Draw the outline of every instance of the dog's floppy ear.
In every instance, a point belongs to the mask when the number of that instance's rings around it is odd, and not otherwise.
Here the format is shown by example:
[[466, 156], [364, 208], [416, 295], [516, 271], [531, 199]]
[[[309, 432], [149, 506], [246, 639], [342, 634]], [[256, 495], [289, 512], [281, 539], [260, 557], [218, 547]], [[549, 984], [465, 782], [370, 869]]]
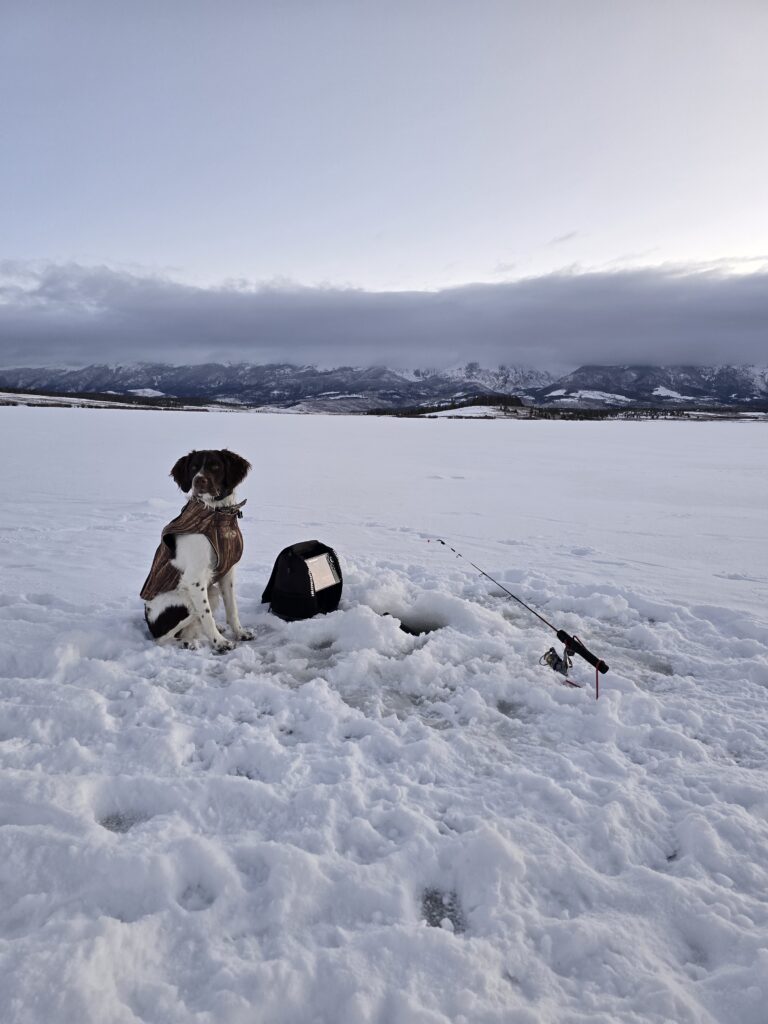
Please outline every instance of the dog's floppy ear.
[[192, 477], [190, 464], [194, 451], [178, 460], [173, 467], [170, 474], [181, 490], [186, 493], [192, 488]]
[[251, 468], [250, 463], [240, 456], [224, 448], [221, 453], [225, 466], [225, 483], [224, 488], [228, 493], [238, 487]]

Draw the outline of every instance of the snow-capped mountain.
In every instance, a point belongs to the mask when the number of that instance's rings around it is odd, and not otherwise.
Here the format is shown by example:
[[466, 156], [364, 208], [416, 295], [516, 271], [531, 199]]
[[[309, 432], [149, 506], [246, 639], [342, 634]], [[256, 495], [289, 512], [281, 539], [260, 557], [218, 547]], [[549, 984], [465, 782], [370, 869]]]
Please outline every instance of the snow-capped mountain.
[[459, 400], [474, 395], [518, 395], [537, 405], [571, 407], [768, 407], [768, 367], [744, 366], [584, 366], [555, 380], [550, 373], [532, 368], [503, 365], [491, 370], [474, 362], [449, 370], [372, 367], [339, 367], [331, 369], [287, 364], [210, 364], [179, 366], [146, 363], [124, 366], [91, 365], [80, 369], [27, 368], [0, 370], [0, 387], [74, 394], [97, 393], [219, 401], [315, 411], [362, 412], [375, 408], [392, 409]]
[[768, 367], [744, 366], [653, 366], [622, 365], [618, 366], [583, 366], [536, 392], [536, 404], [567, 406], [679, 406], [768, 406]]
[[501, 394], [530, 394], [552, 382], [552, 375], [535, 369], [501, 366], [494, 370], [483, 369], [476, 362], [452, 371], [420, 370], [404, 371], [378, 367], [342, 367], [331, 369], [285, 364], [206, 364], [191, 366], [172, 366], [147, 363], [127, 366], [92, 365], [81, 369], [20, 369], [0, 370], [0, 387], [82, 394], [89, 393], [149, 394], [294, 408], [299, 403], [309, 409], [334, 409], [340, 411], [363, 411], [373, 408], [395, 408], [457, 399], [478, 393]]
[[459, 383], [463, 386], [469, 383], [477, 390], [510, 394], [527, 394], [551, 384], [553, 380], [553, 375], [545, 371], [529, 367], [500, 365], [492, 369], [482, 367], [478, 362], [471, 362], [462, 366], [447, 370], [427, 370], [419, 369], [411, 371], [416, 379], [448, 379]]

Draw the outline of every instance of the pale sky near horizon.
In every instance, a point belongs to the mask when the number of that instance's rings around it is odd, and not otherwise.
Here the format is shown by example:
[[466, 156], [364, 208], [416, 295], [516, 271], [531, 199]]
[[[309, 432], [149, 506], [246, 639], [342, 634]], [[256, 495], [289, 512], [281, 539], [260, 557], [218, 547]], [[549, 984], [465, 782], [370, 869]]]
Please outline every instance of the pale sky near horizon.
[[[671, 274], [694, 273], [701, 287], [728, 274], [763, 275], [768, 267], [768, 59], [768, 4], [762, 0], [402, 0], [295, 0], [165, 0], [0, 2], [0, 345], [14, 358], [65, 314], [104, 318], [103, 347], [110, 347], [109, 325], [117, 316], [99, 268], [110, 268], [124, 293], [143, 294], [158, 281], [220, 296], [268, 284], [335, 292], [440, 292], [482, 283], [513, 288], [514, 282], [595, 274], [607, 285], [615, 274], [658, 271], [661, 295]], [[745, 358], [756, 355], [762, 321], [750, 323]], [[579, 313], [571, 298], [561, 321]], [[52, 278], [69, 285], [50, 296]], [[733, 348], [733, 334], [723, 337], [723, 355]], [[98, 278], [98, 294], [81, 289]], [[550, 349], [570, 343], [551, 336]], [[18, 283], [46, 279], [45, 288]], [[482, 341], [482, 308], [475, 323]]]

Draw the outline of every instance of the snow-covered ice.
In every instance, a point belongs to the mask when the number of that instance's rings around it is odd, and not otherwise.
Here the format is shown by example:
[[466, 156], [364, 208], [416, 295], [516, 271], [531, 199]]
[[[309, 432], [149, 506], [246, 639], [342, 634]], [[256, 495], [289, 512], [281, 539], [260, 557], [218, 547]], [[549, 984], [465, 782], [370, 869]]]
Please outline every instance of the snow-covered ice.
[[498, 405], [488, 404], [444, 409], [423, 414], [425, 417], [436, 418], [473, 418], [477, 419], [502, 418], [515, 414], [517, 410], [508, 411]]
[[[0, 407], [5, 472], [0, 500], [0, 1019], [6, 1024], [572, 1024], [630, 1022], [765, 1024], [768, 1000], [768, 561], [766, 535], [768, 433], [762, 423], [456, 421]], [[223, 657], [152, 646], [137, 597], [163, 525], [183, 504], [167, 471], [190, 448], [222, 445], [248, 456], [255, 468], [242, 489], [246, 548], [239, 579], [241, 617], [257, 636]], [[346, 575], [342, 607], [331, 615], [289, 625], [272, 617], [259, 600], [275, 557], [286, 544], [315, 537], [337, 548]], [[585, 688], [569, 689], [537, 661], [555, 637], [532, 616], [431, 538], [443, 538], [611, 664], [595, 702], [593, 670], [579, 661], [573, 675]]]

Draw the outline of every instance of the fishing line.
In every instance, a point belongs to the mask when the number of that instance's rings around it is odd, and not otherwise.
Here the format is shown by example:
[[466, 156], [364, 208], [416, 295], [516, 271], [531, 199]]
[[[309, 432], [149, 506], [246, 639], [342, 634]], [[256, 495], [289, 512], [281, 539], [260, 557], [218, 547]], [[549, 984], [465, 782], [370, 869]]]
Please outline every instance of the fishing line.
[[473, 568], [532, 614], [555, 633], [564, 646], [564, 651], [562, 657], [552, 648], [541, 657], [540, 662], [548, 665], [563, 676], [568, 685], [575, 685], [566, 678], [572, 655], [578, 655], [596, 668], [596, 699], [599, 699], [599, 673], [607, 673], [610, 667], [600, 658], [590, 652], [578, 638], [555, 626], [542, 615], [481, 568], [441, 538], [429, 538], [428, 543], [432, 540], [446, 547], [458, 557], [468, 562]]

